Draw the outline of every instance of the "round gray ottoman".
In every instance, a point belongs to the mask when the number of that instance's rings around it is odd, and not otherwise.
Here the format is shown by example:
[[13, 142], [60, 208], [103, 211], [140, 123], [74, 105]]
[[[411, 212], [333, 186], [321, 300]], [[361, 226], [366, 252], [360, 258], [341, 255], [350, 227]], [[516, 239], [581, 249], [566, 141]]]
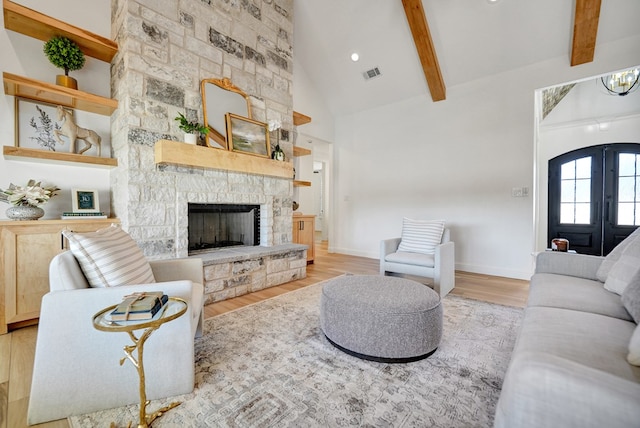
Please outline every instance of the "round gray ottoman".
[[428, 357], [437, 349], [442, 335], [442, 324], [443, 314], [440, 299], [437, 293], [428, 287], [415, 281], [394, 277], [359, 275], [337, 277], [324, 285], [321, 297], [320, 320], [321, 328], [328, 340], [340, 350], [363, 359], [384, 362], [409, 362]]

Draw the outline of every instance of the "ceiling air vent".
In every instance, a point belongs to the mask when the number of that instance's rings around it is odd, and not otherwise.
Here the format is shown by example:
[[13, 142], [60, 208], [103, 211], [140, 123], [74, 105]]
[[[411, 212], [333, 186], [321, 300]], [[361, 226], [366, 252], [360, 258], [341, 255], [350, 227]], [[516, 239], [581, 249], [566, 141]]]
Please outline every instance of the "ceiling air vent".
[[366, 81], [376, 77], [381, 75], [381, 73], [378, 67], [375, 67], [371, 69], [364, 72], [363, 75]]

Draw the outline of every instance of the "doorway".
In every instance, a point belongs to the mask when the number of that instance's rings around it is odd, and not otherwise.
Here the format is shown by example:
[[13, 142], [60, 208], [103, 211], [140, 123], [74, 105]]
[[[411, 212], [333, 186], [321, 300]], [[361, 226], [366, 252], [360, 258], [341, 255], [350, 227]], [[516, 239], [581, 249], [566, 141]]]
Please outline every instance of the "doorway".
[[324, 162], [314, 160], [313, 165], [313, 173], [312, 184], [314, 204], [314, 210], [313, 212], [316, 216], [315, 228], [316, 234], [316, 240], [321, 241], [328, 241], [328, 233], [325, 214], [327, 210], [326, 199], [327, 199], [326, 188], [326, 173], [327, 169]]
[[554, 238], [564, 238], [569, 240], [570, 248], [582, 254], [605, 256], [619, 243], [636, 229], [640, 222], [640, 144], [632, 143], [614, 143], [583, 148], [566, 153], [549, 160], [548, 171], [548, 229], [547, 242]]
[[315, 215], [315, 233], [316, 241], [324, 241], [329, 248], [332, 231], [332, 182], [331, 178], [332, 172], [333, 144], [315, 137], [300, 133], [297, 139], [297, 145], [310, 150], [312, 155], [296, 158], [296, 171], [300, 171], [301, 179], [311, 182], [309, 187], [294, 187], [294, 198], [300, 205], [300, 210], [307, 214]]

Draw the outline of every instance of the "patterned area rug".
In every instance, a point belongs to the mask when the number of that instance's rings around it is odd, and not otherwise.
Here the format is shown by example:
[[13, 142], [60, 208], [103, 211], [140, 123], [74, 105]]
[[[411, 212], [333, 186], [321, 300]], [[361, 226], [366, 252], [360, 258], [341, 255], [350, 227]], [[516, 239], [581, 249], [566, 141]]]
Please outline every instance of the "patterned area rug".
[[[475, 301], [453, 296], [444, 297], [444, 330], [442, 343], [433, 355], [421, 361], [404, 364], [387, 364], [361, 360], [343, 353], [330, 345], [318, 327], [321, 283], [207, 320], [203, 337], [196, 340], [196, 386], [193, 393], [169, 399], [152, 401], [148, 409], [154, 410], [177, 399], [185, 402], [155, 421], [153, 427], [334, 427], [353, 426], [364, 427], [492, 427], [495, 408], [522, 314], [521, 309]], [[130, 420], [137, 426], [138, 405], [68, 418], [73, 428], [109, 426], [111, 420], [124, 427]]]

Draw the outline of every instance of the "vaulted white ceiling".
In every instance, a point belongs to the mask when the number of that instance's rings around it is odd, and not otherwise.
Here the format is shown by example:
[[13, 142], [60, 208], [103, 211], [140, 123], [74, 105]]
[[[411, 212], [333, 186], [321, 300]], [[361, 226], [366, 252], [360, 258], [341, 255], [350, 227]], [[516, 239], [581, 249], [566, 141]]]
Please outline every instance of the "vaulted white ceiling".
[[[428, 89], [403, 8], [401, 0], [296, 0], [294, 7], [295, 12], [294, 51], [298, 62], [321, 93], [333, 114], [348, 113], [395, 102], [421, 94], [428, 94]], [[444, 81], [447, 88], [487, 76], [515, 69], [551, 58], [566, 57], [569, 68], [570, 61], [575, 1], [542, 0], [499, 0], [493, 4], [486, 0], [423, 0], [423, 4]], [[599, 45], [639, 34], [640, 0], [602, 0], [595, 55], [597, 60]], [[379, 67], [382, 76], [366, 81], [362, 73], [373, 67]], [[352, 62], [349, 55], [356, 51], [360, 56], [359, 62]], [[639, 46], [629, 46], [634, 52]]]

